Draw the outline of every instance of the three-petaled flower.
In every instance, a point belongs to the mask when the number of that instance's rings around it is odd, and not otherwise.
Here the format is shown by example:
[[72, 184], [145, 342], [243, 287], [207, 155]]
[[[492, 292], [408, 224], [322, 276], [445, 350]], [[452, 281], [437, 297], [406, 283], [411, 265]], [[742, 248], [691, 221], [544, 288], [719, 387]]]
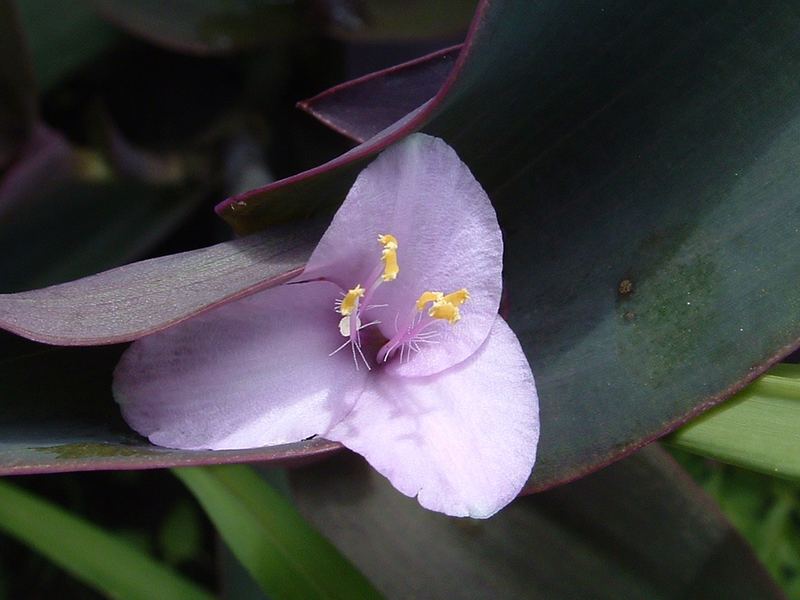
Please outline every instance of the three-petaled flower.
[[232, 302], [132, 344], [115, 371], [114, 391], [127, 422], [157, 445], [188, 449], [237, 449], [294, 442], [317, 435], [341, 443], [359, 453], [406, 495], [415, 496], [424, 507], [457, 516], [488, 517], [512, 500], [526, 482], [534, 463], [539, 429], [537, 396], [532, 373], [515, 335], [498, 314], [501, 291], [502, 239], [495, 214], [487, 195], [452, 149], [440, 139], [417, 133], [384, 152], [360, 174], [299, 278], [294, 282]]

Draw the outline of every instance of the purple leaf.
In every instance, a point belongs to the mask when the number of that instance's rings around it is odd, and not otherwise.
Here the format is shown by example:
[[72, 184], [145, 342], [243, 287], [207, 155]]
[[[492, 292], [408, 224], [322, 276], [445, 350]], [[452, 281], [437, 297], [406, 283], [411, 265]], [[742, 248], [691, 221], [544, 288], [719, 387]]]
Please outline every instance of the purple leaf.
[[131, 340], [159, 330], [219, 304], [285, 282], [300, 272], [313, 247], [317, 231], [307, 226], [303, 228], [283, 226], [250, 237], [222, 243], [210, 247], [135, 263], [71, 282], [32, 291], [0, 295], [0, 326], [30, 339], [51, 344], [68, 345], [110, 344]]
[[401, 119], [435, 96], [452, 69], [461, 49], [460, 45], [438, 51], [408, 62], [355, 79], [334, 87], [310, 99], [299, 102], [298, 107], [315, 117], [334, 130], [355, 141], [361, 143], [372, 137]]

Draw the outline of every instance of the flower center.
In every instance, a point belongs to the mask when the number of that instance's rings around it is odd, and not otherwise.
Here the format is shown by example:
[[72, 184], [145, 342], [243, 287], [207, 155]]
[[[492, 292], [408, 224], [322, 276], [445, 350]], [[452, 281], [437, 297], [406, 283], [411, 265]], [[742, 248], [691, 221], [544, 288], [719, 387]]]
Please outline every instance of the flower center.
[[[378, 352], [377, 358], [378, 362], [386, 362], [393, 353], [399, 352], [401, 362], [406, 357], [410, 357], [411, 352], [420, 352], [423, 345], [436, 343], [436, 338], [440, 335], [438, 330], [428, 330], [439, 321], [445, 321], [452, 326], [461, 319], [459, 307], [465, 303], [470, 297], [469, 292], [463, 288], [446, 295], [441, 292], [425, 291], [415, 303], [416, 313], [409, 326], [404, 329], [398, 329], [393, 337], [382, 346]], [[425, 308], [429, 303], [430, 307], [425, 313]]]
[[[357, 370], [359, 356], [369, 371], [372, 367], [363, 352], [360, 332], [370, 326], [380, 324], [378, 320], [362, 323], [361, 314], [368, 310], [388, 306], [368, 304], [376, 289], [384, 283], [394, 281], [400, 272], [398, 260], [398, 241], [392, 234], [382, 234], [376, 239], [382, 246], [380, 262], [369, 276], [366, 288], [359, 283], [345, 293], [335, 304], [335, 310], [342, 316], [339, 322], [339, 332], [348, 340], [330, 354], [333, 355], [349, 345], [352, 351]], [[376, 359], [378, 363], [385, 363], [394, 353], [399, 353], [401, 361], [411, 356], [411, 352], [420, 352], [422, 345], [436, 343], [439, 331], [430, 328], [442, 320], [451, 325], [457, 324], [461, 317], [459, 308], [470, 298], [469, 292], [463, 288], [448, 294], [438, 291], [427, 291], [421, 294], [415, 304], [415, 311], [409, 325], [402, 329], [397, 326], [397, 317], [395, 321], [395, 334], [379, 348]]]

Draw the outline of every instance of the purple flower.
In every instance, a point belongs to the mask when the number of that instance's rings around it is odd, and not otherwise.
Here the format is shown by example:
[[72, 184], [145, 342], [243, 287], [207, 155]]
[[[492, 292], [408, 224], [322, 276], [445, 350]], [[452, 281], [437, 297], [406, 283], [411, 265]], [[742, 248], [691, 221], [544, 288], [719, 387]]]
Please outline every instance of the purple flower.
[[483, 189], [451, 148], [441, 140], [418, 133], [382, 153], [358, 178], [315, 250], [302, 276], [292, 283], [232, 302], [132, 344], [115, 371], [114, 393], [129, 424], [157, 445], [187, 449], [237, 449], [294, 442], [316, 435], [339, 442], [361, 454], [402, 493], [417, 497], [423, 507], [457, 516], [489, 517], [519, 494], [533, 467], [538, 439], [538, 401], [532, 373], [515, 335], [497, 313], [501, 293], [502, 241], [496, 215]]

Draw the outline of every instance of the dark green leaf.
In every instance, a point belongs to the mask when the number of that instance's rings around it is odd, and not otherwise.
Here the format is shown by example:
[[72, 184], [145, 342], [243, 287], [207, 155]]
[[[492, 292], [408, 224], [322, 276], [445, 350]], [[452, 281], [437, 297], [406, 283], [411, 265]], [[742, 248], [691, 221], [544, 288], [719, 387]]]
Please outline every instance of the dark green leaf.
[[188, 501], [181, 500], [175, 504], [167, 515], [159, 530], [159, 541], [160, 553], [168, 564], [175, 565], [197, 558], [203, 551], [203, 542], [199, 511]]
[[748, 547], [717, 510], [713, 502], [658, 447], [651, 447], [602, 471], [552, 491], [519, 499], [487, 521], [456, 519], [425, 511], [395, 490], [361, 460], [349, 455], [322, 465], [292, 471], [295, 495], [301, 512], [339, 547], [388, 597], [570, 599], [574, 598], [723, 599], [778, 598], [782, 597]]
[[84, 0], [20, 0], [18, 3], [23, 23], [30, 45], [37, 81], [40, 88], [46, 91], [89, 61], [99, 56], [119, 39], [113, 28], [102, 21], [92, 10]]
[[125, 263], [140, 256], [171, 232], [203, 198], [199, 193], [180, 186], [158, 187], [129, 182], [88, 183], [74, 181], [61, 183], [56, 189], [43, 191], [40, 183], [33, 196], [21, 199], [13, 210], [0, 217], [0, 279], [3, 291], [14, 291], [50, 285], [84, 276]]
[[[794, 482], [778, 479], [672, 449], [673, 453], [703, 487], [716, 499], [724, 513], [753, 546], [754, 550], [773, 576], [783, 587], [790, 598], [797, 598], [796, 588], [800, 587], [800, 498], [800, 487]], [[775, 519], [773, 515], [782, 515], [781, 519]]]

